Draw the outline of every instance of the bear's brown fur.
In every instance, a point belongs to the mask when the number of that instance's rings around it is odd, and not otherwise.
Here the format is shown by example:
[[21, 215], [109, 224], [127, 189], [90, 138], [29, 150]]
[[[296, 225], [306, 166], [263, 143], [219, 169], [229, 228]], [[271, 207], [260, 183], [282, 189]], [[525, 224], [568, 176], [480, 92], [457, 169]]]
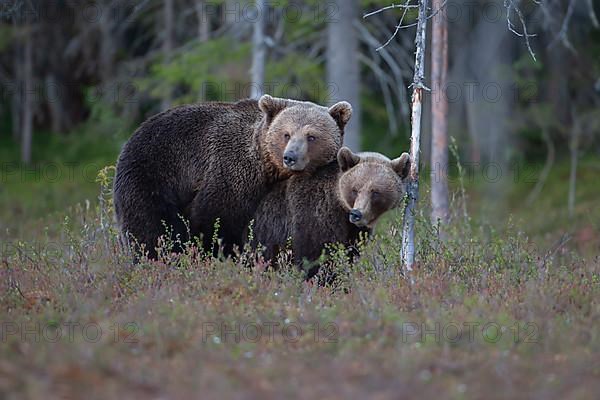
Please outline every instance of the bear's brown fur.
[[[259, 100], [245, 100], [234, 103], [206, 103], [180, 106], [166, 111], [149, 119], [140, 126], [125, 145], [118, 160], [114, 189], [115, 210], [122, 234], [145, 248], [151, 258], [156, 257], [157, 240], [168, 228], [175, 243], [189, 240], [188, 231], [193, 236], [203, 235], [206, 243], [211, 238], [216, 219], [220, 220], [220, 233], [226, 252], [243, 242], [243, 231], [253, 215], [260, 200], [273, 184], [296, 173], [309, 172], [334, 160], [342, 142], [343, 130], [351, 115], [351, 106], [345, 102], [340, 102], [329, 109], [312, 103], [276, 98], [266, 95]], [[295, 161], [294, 165], [284, 165], [283, 158], [290, 151], [294, 153]], [[191, 221], [188, 229], [184, 219]]]
[[[321, 255], [327, 243], [340, 243], [350, 247], [359, 239], [361, 231], [370, 234], [379, 217], [387, 211], [400, 205], [405, 191], [403, 179], [408, 175], [409, 157], [407, 153], [392, 161], [379, 153], [361, 153], [355, 154], [347, 148], [341, 148], [338, 154], [338, 160], [320, 168], [313, 175], [298, 175], [277, 184], [259, 205], [254, 217], [254, 237], [252, 243], [255, 247], [259, 244], [264, 247], [266, 258], [272, 260], [291, 237], [291, 248], [294, 261], [298, 267], [302, 267], [305, 261], [315, 262]], [[307, 273], [308, 280], [317, 273], [319, 266], [314, 266]], [[362, 218], [357, 219], [358, 212]]]

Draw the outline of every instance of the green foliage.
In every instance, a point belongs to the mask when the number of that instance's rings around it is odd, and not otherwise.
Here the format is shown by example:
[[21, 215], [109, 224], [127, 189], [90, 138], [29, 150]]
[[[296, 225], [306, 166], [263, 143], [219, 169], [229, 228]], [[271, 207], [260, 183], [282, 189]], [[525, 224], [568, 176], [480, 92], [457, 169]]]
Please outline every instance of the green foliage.
[[276, 61], [271, 62], [267, 65], [266, 76], [266, 85], [272, 84], [273, 88], [272, 94], [280, 97], [306, 99], [322, 104], [327, 102], [329, 94], [325, 83], [323, 66], [318, 64], [302, 55], [294, 53], [290, 54]]
[[174, 94], [175, 104], [180, 104], [196, 102], [200, 97], [204, 100], [232, 100], [229, 96], [234, 95], [247, 85], [248, 57], [250, 53], [250, 45], [246, 43], [236, 43], [231, 37], [222, 37], [205, 42], [193, 44], [187, 49], [174, 56], [171, 61], [156, 60], [152, 66], [148, 77], [139, 79], [138, 83], [141, 90], [147, 91], [156, 98], [166, 98]]
[[363, 147], [372, 151], [380, 152], [394, 158], [409, 148], [410, 129], [409, 125], [401, 125], [398, 132], [390, 132], [389, 130], [387, 113], [380, 99], [372, 93], [363, 93], [361, 98], [363, 110], [362, 115], [363, 134], [361, 138]]
[[[157, 99], [173, 95], [175, 104], [191, 103], [199, 99], [206, 100], [232, 101], [249, 96], [251, 87], [248, 80], [249, 60], [251, 48], [248, 43], [237, 43], [227, 36], [195, 44], [166, 62], [158, 59], [152, 66], [149, 77], [138, 80], [140, 90], [148, 92]], [[273, 58], [267, 65], [265, 85], [271, 94], [284, 97], [303, 98], [320, 102], [327, 101], [328, 92], [324, 82], [323, 66], [297, 53], [293, 52], [282, 56]], [[295, 25], [295, 29], [303, 29], [303, 24], [299, 22]]]
[[133, 93], [127, 93], [126, 89], [129, 89], [128, 85], [122, 84], [106, 90], [110, 94], [106, 96], [101, 96], [99, 92], [102, 88], [86, 88], [85, 93], [86, 104], [91, 113], [86, 121], [75, 129], [72, 134], [78, 135], [82, 134], [90, 136], [98, 136], [99, 140], [110, 140], [118, 142], [128, 138], [135, 127], [135, 121], [133, 121], [125, 115], [121, 115], [118, 111], [119, 107], [124, 108], [126, 101], [133, 101]]
[[4, 24], [0, 24], [0, 52], [1, 52], [7, 49], [11, 44], [14, 39], [14, 30], [11, 26]]
[[237, 43], [229, 36], [194, 45], [189, 50], [178, 55], [170, 62], [163, 64], [160, 60], [154, 64], [151, 70], [151, 79], [155, 78], [155, 84], [152, 88], [151, 93], [164, 97], [168, 90], [179, 85], [183, 86], [185, 95], [177, 98], [178, 103], [194, 102], [198, 97], [198, 93], [203, 93], [205, 100], [232, 100], [226, 96], [229, 91], [245, 82], [249, 66], [248, 59], [250, 52], [250, 45], [246, 43]]

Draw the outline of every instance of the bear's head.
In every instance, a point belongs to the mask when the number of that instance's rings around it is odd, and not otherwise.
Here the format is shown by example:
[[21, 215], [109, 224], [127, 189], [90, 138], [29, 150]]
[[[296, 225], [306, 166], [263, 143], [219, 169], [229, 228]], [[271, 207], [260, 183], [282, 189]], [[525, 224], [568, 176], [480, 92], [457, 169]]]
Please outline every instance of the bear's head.
[[382, 154], [366, 152], [356, 154], [346, 147], [342, 147], [338, 153], [338, 163], [342, 172], [338, 182], [338, 195], [344, 207], [349, 213], [350, 222], [360, 227], [373, 228], [379, 217], [387, 211], [399, 206], [405, 193], [405, 179], [408, 175], [410, 164], [409, 155], [405, 152], [398, 158], [391, 160]]
[[275, 98], [264, 94], [260, 99], [258, 105], [263, 114], [262, 133], [262, 140], [268, 161], [278, 170], [285, 173], [306, 171], [310, 172], [335, 160], [338, 151], [342, 145], [344, 129], [352, 114], [352, 106], [346, 102], [340, 102], [329, 108], [310, 103], [286, 99]]

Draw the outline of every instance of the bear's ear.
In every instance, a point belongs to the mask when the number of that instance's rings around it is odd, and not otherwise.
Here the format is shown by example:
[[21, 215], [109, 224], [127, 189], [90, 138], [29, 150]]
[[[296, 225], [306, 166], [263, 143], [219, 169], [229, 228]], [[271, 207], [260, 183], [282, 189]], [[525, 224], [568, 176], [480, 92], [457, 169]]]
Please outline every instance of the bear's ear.
[[329, 113], [336, 122], [340, 129], [343, 131], [346, 125], [350, 119], [352, 115], [352, 106], [347, 101], [342, 101], [335, 104], [328, 109]]
[[409, 154], [405, 152], [399, 157], [391, 161], [391, 165], [393, 170], [403, 179], [404, 179], [408, 176], [410, 168], [410, 163], [411, 165]]
[[340, 167], [341, 171], [345, 172], [350, 169], [356, 165], [360, 162], [360, 156], [353, 153], [350, 149], [346, 147], [342, 147], [338, 152], [337, 156], [338, 164]]
[[277, 114], [287, 107], [287, 102], [285, 99], [275, 98], [267, 94], [265, 94], [259, 99], [258, 104], [259, 108], [265, 115], [267, 119], [267, 123], [270, 123]]

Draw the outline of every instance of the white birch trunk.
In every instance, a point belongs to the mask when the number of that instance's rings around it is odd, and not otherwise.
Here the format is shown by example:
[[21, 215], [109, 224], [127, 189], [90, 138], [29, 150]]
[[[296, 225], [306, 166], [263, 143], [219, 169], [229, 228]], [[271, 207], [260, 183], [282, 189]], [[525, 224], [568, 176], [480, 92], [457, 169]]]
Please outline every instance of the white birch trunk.
[[259, 99], [264, 93], [265, 68], [266, 56], [265, 30], [267, 9], [266, 8], [266, 0], [256, 0], [255, 5], [257, 9], [257, 16], [254, 22], [253, 39], [253, 52], [251, 72], [251, 78], [252, 82], [250, 98]]
[[412, 271], [415, 263], [415, 227], [416, 205], [418, 199], [419, 183], [419, 166], [420, 144], [421, 124], [422, 104], [425, 86], [424, 85], [424, 70], [426, 39], [427, 9], [427, 0], [419, 0], [419, 12], [417, 30], [415, 42], [416, 46], [415, 67], [413, 82], [412, 105], [412, 114], [411, 119], [412, 123], [410, 155], [411, 159], [411, 163], [407, 186], [407, 205], [405, 210], [402, 243], [402, 255], [404, 264], [405, 272], [408, 273]]

